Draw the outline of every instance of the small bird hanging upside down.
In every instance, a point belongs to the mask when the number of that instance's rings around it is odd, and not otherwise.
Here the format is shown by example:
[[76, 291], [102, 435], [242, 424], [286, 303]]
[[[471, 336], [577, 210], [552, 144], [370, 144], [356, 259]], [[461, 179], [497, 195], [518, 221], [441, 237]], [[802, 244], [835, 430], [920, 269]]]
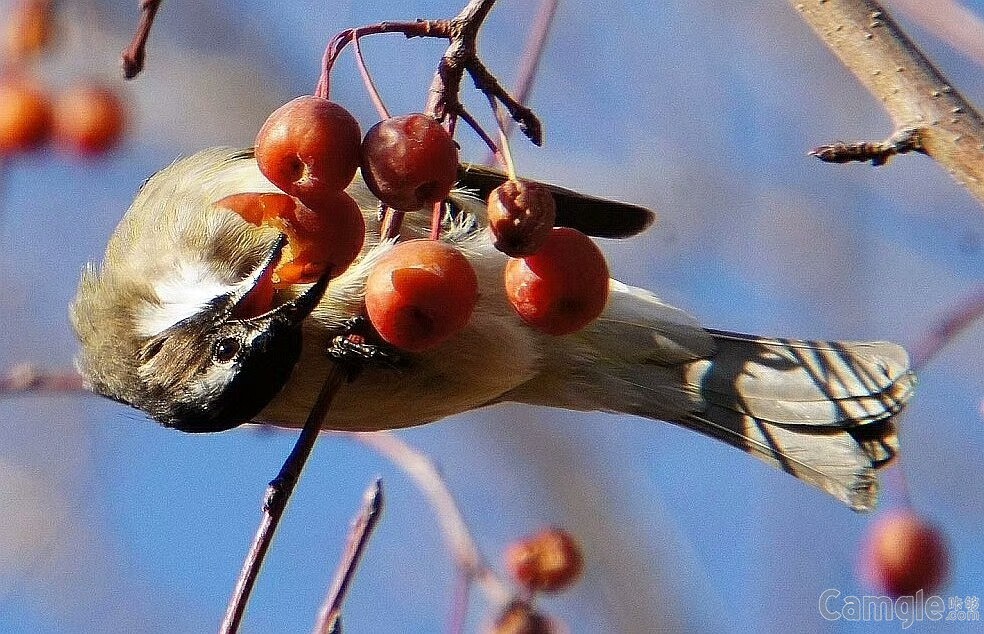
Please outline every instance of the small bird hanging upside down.
[[[397, 353], [353, 329], [363, 311], [364, 284], [373, 264], [393, 243], [379, 240], [378, 202], [358, 179], [347, 189], [364, 211], [368, 232], [362, 257], [335, 280], [291, 287], [273, 311], [254, 317], [241, 318], [235, 310], [276, 263], [284, 242], [275, 230], [250, 224], [214, 203], [234, 193], [279, 191], [260, 174], [251, 151], [209, 149], [177, 162], [148, 179], [110, 239], [102, 266], [85, 270], [70, 314], [82, 347], [77, 366], [94, 391], [144, 411], [165, 425], [189, 432], [221, 431], [253, 420], [281, 427], [301, 427], [334, 361], [363, 360], [358, 372], [337, 394], [323, 429], [378, 430], [418, 425], [493, 403], [515, 402], [584, 411], [618, 412], [675, 423], [724, 441], [827, 492], [857, 510], [870, 510], [877, 500], [877, 472], [898, 450], [893, 420], [911, 397], [915, 382], [905, 350], [892, 343], [804, 341], [756, 337], [702, 328], [693, 318], [642, 290], [611, 280], [607, 307], [594, 323], [574, 334], [554, 338], [527, 327], [506, 300], [502, 277], [507, 258], [493, 248], [488, 231], [481, 226], [485, 202], [468, 192], [485, 194], [504, 177], [479, 169], [465, 170], [451, 201], [459, 211], [443, 237], [465, 253], [479, 277], [479, 301], [466, 328], [434, 349], [419, 353]], [[649, 226], [653, 214], [639, 207], [595, 199], [557, 189], [558, 222], [599, 237], [627, 237]], [[426, 237], [430, 213], [406, 214], [403, 237]]]

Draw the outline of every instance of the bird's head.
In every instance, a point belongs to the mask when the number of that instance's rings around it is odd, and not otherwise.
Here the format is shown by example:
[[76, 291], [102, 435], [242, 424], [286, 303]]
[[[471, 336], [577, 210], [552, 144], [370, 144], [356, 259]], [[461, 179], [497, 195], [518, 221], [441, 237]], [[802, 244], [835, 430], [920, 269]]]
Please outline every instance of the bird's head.
[[210, 284], [199, 284], [197, 289], [181, 287], [179, 293], [199, 293], [193, 312], [160, 329], [147, 327], [146, 305], [160, 306], [159, 296], [146, 297], [155, 290], [120, 280], [120, 274], [86, 272], [71, 310], [73, 322], [83, 350], [78, 360], [79, 369], [96, 392], [142, 410], [166, 426], [189, 432], [212, 432], [226, 430], [249, 421], [274, 398], [288, 380], [301, 351], [301, 324], [322, 298], [328, 283], [327, 274], [299, 295], [265, 313], [253, 316], [243, 314], [241, 309], [278, 262], [286, 240], [280, 236], [257, 266], [243, 279], [209, 298], [201, 295]]

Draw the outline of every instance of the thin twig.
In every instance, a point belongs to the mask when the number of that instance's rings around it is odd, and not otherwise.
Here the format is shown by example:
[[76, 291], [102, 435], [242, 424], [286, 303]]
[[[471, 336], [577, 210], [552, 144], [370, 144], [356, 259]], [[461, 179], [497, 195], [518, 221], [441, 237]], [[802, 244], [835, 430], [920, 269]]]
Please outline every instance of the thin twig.
[[330, 590], [322, 607], [314, 630], [315, 634], [329, 634], [334, 630], [339, 628], [341, 609], [347, 592], [373, 530], [380, 519], [384, 501], [381, 480], [377, 479], [366, 491], [361, 509], [353, 524], [348, 538], [345, 552], [337, 570]]
[[[517, 77], [517, 81], [513, 92], [517, 101], [525, 105], [528, 101], [539, 67], [558, 6], [558, 0], [541, 0], [532, 28], [526, 42], [523, 55]], [[506, 124], [506, 136], [510, 134], [513, 122], [509, 120]]]
[[898, 131], [917, 130], [920, 149], [941, 164], [984, 205], [984, 119], [976, 109], [954, 89], [937, 68], [928, 60], [875, 0], [789, 0], [804, 19], [847, 67], [884, 106]]
[[467, 611], [471, 586], [471, 577], [463, 571], [459, 571], [455, 580], [455, 586], [453, 592], [448, 623], [448, 634], [463, 634], [467, 616]]
[[324, 419], [327, 414], [334, 396], [344, 381], [345, 374], [341, 369], [333, 366], [330, 371], [294, 447], [275, 479], [269, 483], [264, 499], [262, 518], [238, 579], [220, 630], [224, 634], [231, 634], [238, 631], [247, 603], [263, 562], [287, 503], [317, 439]]
[[11, 367], [4, 375], [0, 376], [0, 398], [25, 394], [39, 395], [44, 394], [92, 394], [85, 387], [81, 376], [72, 368], [66, 368], [50, 371], [44, 371], [29, 363], [23, 363]]
[[506, 126], [497, 103], [489, 96], [490, 106], [497, 124], [499, 139], [499, 145], [509, 181], [517, 181], [517, 174], [508, 139], [506, 130]]
[[817, 147], [808, 154], [816, 157], [825, 162], [835, 163], [862, 162], [870, 161], [874, 166], [879, 166], [888, 162], [893, 156], [914, 151], [922, 151], [918, 129], [905, 129], [897, 132], [883, 142], [874, 142], [838, 143]]
[[161, 0], [140, 0], [141, 17], [134, 36], [129, 45], [122, 51], [121, 58], [124, 77], [128, 79], [132, 79], [143, 70], [144, 66], [147, 41], [161, 2]]
[[463, 106], [456, 114], [479, 136], [502, 167], [504, 170], [506, 165], [505, 159], [496, 143], [466, 109]]
[[485, 562], [474, 541], [454, 498], [433, 462], [425, 455], [405, 443], [392, 433], [386, 431], [367, 434], [346, 433], [346, 435], [373, 448], [407, 473], [430, 502], [436, 514], [449, 549], [455, 561], [468, 580], [479, 585], [490, 602], [499, 607], [506, 606], [513, 596], [507, 584], [498, 578]]
[[961, 333], [978, 321], [984, 318], [984, 288], [980, 288], [948, 310], [946, 314], [912, 347], [913, 368], [919, 370], [932, 360], [942, 349]]
[[347, 29], [335, 35], [326, 47], [322, 60], [322, 68], [314, 95], [328, 99], [330, 95], [330, 74], [335, 62], [345, 46], [352, 42], [357, 31], [360, 37], [371, 35], [389, 33], [401, 33], [408, 39], [416, 37], [430, 37], [446, 39], [450, 39], [450, 24], [448, 20], [419, 20], [415, 22], [384, 22], [373, 25], [364, 26], [357, 29]]
[[[532, 28], [526, 42], [517, 77], [516, 85], [513, 91], [518, 102], [526, 106], [544, 52], [549, 34], [558, 6], [558, 0], [541, 0]], [[515, 120], [509, 119], [504, 124], [504, 133], [507, 139], [511, 134]], [[494, 149], [492, 155], [486, 158], [485, 164], [491, 163], [494, 157], [498, 160]]]

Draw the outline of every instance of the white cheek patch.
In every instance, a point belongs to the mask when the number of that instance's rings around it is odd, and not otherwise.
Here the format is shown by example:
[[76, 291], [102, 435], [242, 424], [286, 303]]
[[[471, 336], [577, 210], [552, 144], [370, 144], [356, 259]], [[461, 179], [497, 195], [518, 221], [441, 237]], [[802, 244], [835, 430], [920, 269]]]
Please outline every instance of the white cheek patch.
[[137, 314], [136, 321], [136, 329], [139, 334], [146, 337], [154, 336], [181, 321], [199, 312], [212, 300], [231, 291], [236, 285], [230, 285], [221, 280], [211, 268], [198, 263], [182, 262], [170, 276], [159, 280], [153, 285], [158, 301], [144, 304]]

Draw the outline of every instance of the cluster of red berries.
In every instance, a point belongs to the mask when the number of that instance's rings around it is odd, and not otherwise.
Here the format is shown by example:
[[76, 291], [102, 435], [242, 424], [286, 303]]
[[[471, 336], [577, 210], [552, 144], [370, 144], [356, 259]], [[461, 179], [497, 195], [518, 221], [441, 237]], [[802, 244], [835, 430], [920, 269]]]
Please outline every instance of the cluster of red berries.
[[[270, 284], [311, 283], [327, 270], [337, 277], [361, 252], [365, 238], [365, 224], [357, 203], [344, 191], [359, 169], [368, 188], [387, 208], [410, 212], [445, 201], [458, 178], [458, 149], [448, 131], [433, 117], [419, 113], [387, 118], [373, 126], [363, 138], [357, 121], [343, 107], [320, 96], [300, 96], [272, 113], [257, 135], [255, 153], [260, 170], [283, 194], [244, 193], [229, 197], [219, 202], [253, 224], [271, 226], [286, 234], [289, 244]], [[490, 193], [489, 222], [497, 248], [511, 257], [505, 269], [506, 295], [521, 318], [532, 327], [555, 336], [578, 331], [597, 317], [605, 307], [608, 293], [608, 270], [603, 255], [588, 237], [572, 229], [554, 228], [555, 205], [551, 192], [545, 186], [511, 179]], [[443, 342], [466, 326], [478, 300], [478, 278], [467, 258], [456, 248], [443, 242], [420, 239], [397, 243], [375, 264], [366, 281], [366, 313], [383, 340], [406, 351], [423, 351]], [[272, 299], [272, 285], [264, 296]]]
[[42, 53], [52, 39], [53, 10], [50, 2], [43, 0], [24, 0], [17, 5], [6, 26], [3, 43], [11, 66], [0, 74], [0, 157], [10, 157], [42, 147], [47, 141], [52, 140], [56, 146], [74, 155], [91, 156], [103, 154], [117, 145], [123, 136], [125, 124], [125, 109], [119, 96], [107, 87], [89, 83], [80, 83], [60, 93], [55, 99], [51, 99], [38, 81], [23, 68], [26, 62]]

